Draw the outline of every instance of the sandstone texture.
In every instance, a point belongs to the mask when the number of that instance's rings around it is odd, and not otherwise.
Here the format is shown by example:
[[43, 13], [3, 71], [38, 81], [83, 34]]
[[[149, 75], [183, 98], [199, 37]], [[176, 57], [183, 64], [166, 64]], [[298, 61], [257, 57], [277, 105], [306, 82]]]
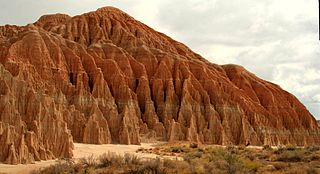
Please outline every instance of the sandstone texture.
[[139, 144], [142, 137], [151, 137], [166, 141], [192, 141], [201, 143], [226, 145], [231, 144], [271, 145], [286, 144], [309, 145], [320, 144], [320, 130], [316, 120], [296, 98], [276, 85], [261, 79], [238, 65], [217, 65], [209, 62], [182, 44], [134, 19], [118, 9], [111, 7], [107, 7], [81, 15], [72, 17], [63, 14], [45, 15], [36, 22], [25, 26], [0, 26], [0, 161], [11, 164], [24, 163], [61, 157], [72, 157], [73, 142], [101, 144], [113, 143], [130, 144]]

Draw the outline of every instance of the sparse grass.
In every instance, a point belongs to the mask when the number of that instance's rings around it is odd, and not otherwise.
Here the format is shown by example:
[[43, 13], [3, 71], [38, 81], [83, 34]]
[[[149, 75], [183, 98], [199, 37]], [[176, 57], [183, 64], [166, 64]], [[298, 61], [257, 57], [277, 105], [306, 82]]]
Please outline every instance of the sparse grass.
[[318, 147], [313, 147], [299, 148], [293, 145], [280, 146], [280, 147], [273, 149], [269, 146], [265, 146], [261, 149], [247, 148], [243, 146], [231, 146], [223, 147], [199, 145], [191, 143], [192, 144], [173, 144], [163, 145], [150, 149], [140, 149], [136, 152], [143, 153], [153, 153], [162, 156], [166, 156], [183, 157], [181, 161], [177, 158], [173, 158], [174, 160], [155, 158], [157, 159], [142, 159], [132, 154], [126, 154], [122, 156], [110, 152], [104, 154], [99, 157], [95, 158], [91, 156], [81, 159], [76, 164], [71, 161], [61, 162], [54, 166], [34, 172], [34, 174], [42, 174], [47, 173], [51, 174], [58, 173], [77, 173], [81, 174], [88, 173], [98, 173], [111, 174], [115, 173], [128, 174], [179, 174], [200, 174], [221, 173], [234, 174], [257, 173], [276, 173], [280, 174], [289, 173], [319, 173], [320, 165], [320, 151]]

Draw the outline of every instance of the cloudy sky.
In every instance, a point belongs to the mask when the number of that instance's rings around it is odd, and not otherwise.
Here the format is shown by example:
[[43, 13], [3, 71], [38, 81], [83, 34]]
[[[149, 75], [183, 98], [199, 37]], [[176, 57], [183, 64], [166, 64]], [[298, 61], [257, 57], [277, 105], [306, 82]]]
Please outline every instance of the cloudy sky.
[[241, 65], [262, 78], [278, 84], [284, 89], [292, 93], [302, 101], [316, 118], [320, 120], [320, 42], [318, 38], [318, 0], [236, 0], [230, 1], [220, 0], [122, 0], [0, 0], [0, 25], [9, 24], [23, 25], [34, 22], [43, 14], [56, 13], [65, 13], [71, 15], [81, 14], [105, 6], [116, 6], [137, 19], [153, 28], [166, 34], [177, 40], [182, 42], [212, 62], [220, 64], [232, 63]]

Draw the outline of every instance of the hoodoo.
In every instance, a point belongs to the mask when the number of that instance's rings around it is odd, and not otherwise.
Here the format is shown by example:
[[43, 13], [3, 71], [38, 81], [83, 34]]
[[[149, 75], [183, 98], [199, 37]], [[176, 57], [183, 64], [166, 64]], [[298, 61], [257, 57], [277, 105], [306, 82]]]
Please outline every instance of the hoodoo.
[[166, 141], [191, 141], [210, 144], [235, 144], [268, 145], [288, 144], [307, 145], [320, 144], [320, 130], [316, 120], [298, 99], [278, 86], [259, 78], [238, 65], [219, 65], [211, 63], [182, 44], [134, 19], [118, 9], [111, 7], [107, 7], [81, 15], [72, 17], [62, 14], [44, 15], [37, 22], [24, 26], [0, 26], [0, 161], [12, 164], [24, 163], [61, 157], [72, 157], [73, 142], [101, 144], [110, 143], [139, 144], [142, 137], [151, 137]]

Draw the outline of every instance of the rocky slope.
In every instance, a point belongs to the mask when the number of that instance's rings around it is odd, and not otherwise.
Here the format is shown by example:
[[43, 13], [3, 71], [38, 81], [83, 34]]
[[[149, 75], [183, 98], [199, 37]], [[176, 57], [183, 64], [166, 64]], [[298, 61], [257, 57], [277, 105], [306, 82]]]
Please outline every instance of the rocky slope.
[[105, 7], [96, 11], [73, 17], [61, 14], [42, 16], [36, 23], [25, 26], [0, 26], [0, 161], [13, 164], [20, 163], [28, 163], [33, 161], [72, 156], [73, 142], [102, 144], [107, 143], [140, 144], [142, 137], [156, 138], [168, 141], [192, 141], [211, 144], [252, 144], [257, 145], [268, 144], [273, 145], [290, 143], [300, 145], [320, 144], [320, 130], [315, 119], [295, 97], [274, 84], [260, 79], [240, 66], [234, 65], [226, 65], [220, 66], [209, 62], [182, 44], [161, 33], [157, 32], [114, 7]]

